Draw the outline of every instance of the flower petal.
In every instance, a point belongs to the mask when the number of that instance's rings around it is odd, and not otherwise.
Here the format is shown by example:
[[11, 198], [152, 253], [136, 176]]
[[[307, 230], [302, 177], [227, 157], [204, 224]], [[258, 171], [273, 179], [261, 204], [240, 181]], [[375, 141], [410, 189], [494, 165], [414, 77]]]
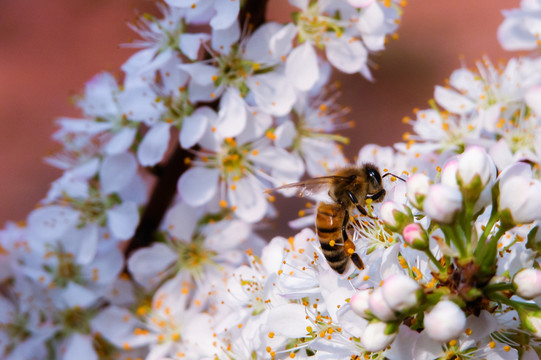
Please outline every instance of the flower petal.
[[119, 154], [106, 156], [102, 163], [99, 175], [101, 184], [104, 192], [108, 194], [119, 191], [120, 190], [131, 182], [137, 171], [137, 161], [132, 153], [121, 153]]
[[341, 71], [347, 73], [352, 73], [359, 72], [363, 67], [366, 64], [368, 53], [360, 41], [346, 35], [338, 37], [335, 35], [329, 35], [330, 40], [326, 44], [326, 54], [329, 61], [332, 65]]
[[192, 206], [199, 206], [207, 203], [215, 194], [217, 190], [219, 176], [220, 172], [218, 169], [213, 169], [197, 167], [188, 170], [180, 177], [177, 188], [183, 200], [188, 204]]
[[179, 47], [183, 54], [187, 56], [191, 60], [196, 60], [200, 49], [201, 43], [208, 41], [211, 37], [207, 34], [203, 33], [183, 33], [179, 38]]
[[107, 221], [113, 235], [121, 240], [126, 240], [132, 237], [139, 222], [139, 214], [136, 203], [131, 202], [125, 202], [107, 211]]
[[128, 268], [134, 279], [137, 283], [149, 290], [160, 284], [166, 274], [166, 269], [172, 264], [177, 261], [177, 254], [172, 251], [168, 246], [162, 243], [154, 243], [149, 247], [138, 249], [129, 257], [127, 264]]
[[217, 29], [223, 29], [229, 27], [237, 19], [240, 9], [240, 0], [215, 0], [214, 7], [216, 11], [216, 15], [211, 19], [210, 24], [212, 28]]
[[169, 144], [170, 134], [170, 125], [166, 123], [161, 122], [152, 127], [145, 135], [138, 148], [137, 157], [141, 165], [146, 166], [152, 166], [161, 161], [166, 151]]
[[132, 144], [135, 138], [138, 129], [132, 128], [124, 128], [112, 137], [104, 147], [105, 153], [110, 154], [116, 154], [121, 153], [127, 151]]
[[207, 128], [209, 119], [207, 109], [206, 111], [204, 106], [196, 110], [192, 115], [188, 116], [183, 119], [182, 128], [180, 132], [180, 136], [179, 140], [180, 144], [183, 148], [187, 149], [191, 147], [197, 143], [202, 137], [204, 133]]
[[316, 52], [315, 51], [310, 43], [307, 42], [295, 48], [289, 55], [286, 61], [286, 77], [292, 82], [296, 89], [303, 91], [307, 91], [311, 89], [317, 81], [319, 77], [319, 70]]
[[226, 90], [221, 99], [220, 104], [220, 109], [218, 113], [218, 120], [217, 127], [220, 134], [224, 137], [233, 137], [239, 134], [245, 127], [247, 118], [246, 109], [246, 105], [239, 92], [236, 88], [231, 87]]
[[236, 182], [236, 190], [232, 190], [228, 192], [230, 205], [235, 208], [235, 212], [240, 219], [252, 223], [262, 219], [267, 209], [267, 202], [264, 196], [264, 190], [257, 179], [253, 175], [249, 175]]

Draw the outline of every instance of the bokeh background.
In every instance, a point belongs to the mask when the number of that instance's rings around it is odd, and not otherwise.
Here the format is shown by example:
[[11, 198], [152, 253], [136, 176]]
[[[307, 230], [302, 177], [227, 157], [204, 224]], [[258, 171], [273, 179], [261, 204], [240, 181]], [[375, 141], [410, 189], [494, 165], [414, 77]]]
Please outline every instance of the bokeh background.
[[[50, 138], [55, 129], [54, 120], [60, 116], [79, 116], [80, 114], [70, 101], [70, 96], [83, 91], [85, 82], [96, 73], [103, 70], [118, 72], [121, 65], [134, 50], [118, 46], [136, 36], [126, 25], [142, 12], [157, 13], [154, 3], [149, 0], [48, 0], [46, 6], [37, 1], [0, 0], [0, 228], [8, 220], [21, 221], [45, 194], [51, 182], [61, 175], [59, 171], [45, 164], [42, 158], [59, 147]], [[400, 121], [405, 116], [412, 115], [413, 107], [425, 108], [436, 84], [443, 84], [445, 78], [463, 63], [471, 67], [485, 54], [495, 61], [517, 55], [502, 51], [496, 37], [496, 31], [503, 18], [500, 10], [519, 7], [519, 0], [409, 0], [398, 33], [399, 39], [390, 41], [385, 51], [372, 57], [378, 68], [374, 71], [375, 83], [370, 83], [360, 76], [334, 76], [343, 83], [343, 93], [339, 103], [352, 108], [349, 118], [358, 124], [348, 135], [353, 142], [345, 149], [348, 156], [353, 157], [364, 143], [387, 145], [400, 141], [402, 133], [409, 128]], [[287, 0], [269, 0], [269, 17], [273, 19], [285, 21], [289, 19]]]

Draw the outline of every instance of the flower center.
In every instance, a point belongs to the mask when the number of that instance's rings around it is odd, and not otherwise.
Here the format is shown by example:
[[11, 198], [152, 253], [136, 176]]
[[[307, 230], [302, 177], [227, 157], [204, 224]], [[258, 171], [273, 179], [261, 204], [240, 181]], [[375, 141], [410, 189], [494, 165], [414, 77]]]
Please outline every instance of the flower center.
[[217, 56], [216, 60], [218, 64], [218, 74], [214, 81], [216, 87], [223, 85], [224, 86], [230, 86], [238, 88], [242, 96], [246, 96], [249, 90], [245, 83], [245, 79], [249, 76], [253, 75], [256, 71], [260, 69], [260, 64], [252, 61], [243, 59], [238, 46], [232, 46], [231, 50], [229, 54]]
[[82, 275], [81, 266], [75, 263], [73, 254], [65, 251], [62, 245], [58, 245], [58, 247], [46, 254], [46, 258], [56, 256], [57, 266], [53, 267], [49, 265], [44, 266], [45, 270], [53, 276], [53, 284], [61, 288], [66, 287], [70, 281], [73, 282], [84, 285], [85, 282]]
[[322, 41], [327, 32], [335, 32], [338, 36], [344, 31], [339, 25], [339, 13], [337, 13], [335, 17], [331, 17], [321, 14], [318, 3], [314, 2], [304, 11], [297, 15], [296, 24], [298, 28], [298, 38], [299, 42], [309, 41], [319, 47], [322, 47]]
[[224, 178], [229, 179], [237, 179], [244, 176], [247, 170], [249, 170], [252, 164], [247, 157], [250, 151], [250, 146], [247, 144], [241, 146], [237, 146], [236, 141], [231, 138], [227, 138], [224, 143], [222, 150], [218, 155], [220, 167], [222, 171]]
[[189, 271], [193, 276], [200, 276], [203, 272], [205, 266], [216, 264], [213, 260], [217, 253], [209, 250], [204, 247], [204, 239], [200, 237], [189, 243], [179, 241], [174, 244], [178, 255], [178, 267], [183, 270]]
[[84, 309], [78, 306], [66, 310], [60, 314], [60, 322], [63, 326], [63, 330], [66, 334], [65, 335], [72, 333], [90, 334], [91, 330], [90, 321], [93, 316], [93, 312], [88, 309]]

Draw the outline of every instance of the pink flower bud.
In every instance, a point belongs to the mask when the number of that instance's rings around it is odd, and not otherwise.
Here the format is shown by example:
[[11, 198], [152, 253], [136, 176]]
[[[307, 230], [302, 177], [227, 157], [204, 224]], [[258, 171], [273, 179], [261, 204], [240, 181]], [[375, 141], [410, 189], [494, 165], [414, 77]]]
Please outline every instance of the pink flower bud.
[[380, 209], [380, 217], [391, 230], [396, 232], [400, 232], [405, 226], [413, 221], [413, 216], [410, 209], [406, 206], [402, 204], [397, 203], [393, 201], [385, 201], [382, 205]]
[[363, 334], [361, 337], [361, 344], [367, 351], [376, 352], [384, 349], [393, 342], [397, 335], [399, 331], [392, 331], [395, 330], [392, 324], [388, 324], [384, 322], [375, 321], [368, 324], [365, 329]]
[[422, 289], [418, 283], [409, 276], [400, 274], [393, 274], [385, 279], [382, 287], [383, 291], [383, 298], [390, 308], [398, 312], [403, 312], [415, 308], [419, 303], [420, 298], [423, 294]]
[[520, 270], [513, 278], [513, 283], [516, 287], [516, 294], [525, 299], [529, 300], [541, 295], [541, 271], [536, 269], [530, 268]]
[[404, 239], [406, 243], [415, 249], [420, 250], [424, 250], [428, 248], [429, 240], [428, 235], [425, 229], [421, 227], [418, 223], [411, 223], [405, 227], [402, 233]]
[[407, 198], [410, 203], [419, 210], [423, 210], [423, 203], [428, 191], [430, 184], [430, 180], [426, 175], [422, 174], [415, 174], [407, 180]]
[[457, 214], [462, 208], [462, 193], [457, 188], [442, 184], [437, 184], [430, 186], [429, 190], [423, 205], [425, 213], [435, 221], [445, 224], [451, 224], [455, 219]]
[[362, 290], [353, 295], [350, 300], [350, 305], [352, 310], [358, 315], [368, 320], [374, 319], [370, 312], [369, 307], [369, 297], [373, 290], [365, 289], [367, 290]]
[[464, 330], [466, 325], [466, 316], [459, 306], [449, 300], [444, 300], [439, 302], [430, 312], [425, 315], [424, 320], [424, 326], [428, 336], [433, 339], [440, 342], [447, 342], [458, 337]]
[[386, 321], [391, 321], [397, 318], [395, 311], [392, 309], [390, 307], [384, 299], [383, 292], [381, 287], [374, 289], [368, 300], [369, 305], [369, 309], [379, 320]]
[[453, 159], [446, 162], [442, 169], [441, 176], [441, 183], [447, 185], [454, 187], [458, 187], [457, 179], [458, 161], [455, 157]]

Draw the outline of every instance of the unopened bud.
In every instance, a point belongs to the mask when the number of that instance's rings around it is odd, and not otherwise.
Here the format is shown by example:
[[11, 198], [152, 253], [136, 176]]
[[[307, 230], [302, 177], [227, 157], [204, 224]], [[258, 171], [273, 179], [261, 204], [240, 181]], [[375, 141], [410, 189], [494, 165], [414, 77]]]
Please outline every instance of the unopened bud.
[[439, 223], [450, 224], [454, 222], [457, 214], [462, 208], [462, 194], [459, 189], [443, 184], [435, 184], [430, 187], [423, 206], [425, 213], [431, 218]]
[[464, 331], [466, 324], [466, 316], [459, 306], [449, 300], [443, 300], [438, 303], [430, 312], [425, 315], [424, 320], [424, 326], [428, 336], [433, 339], [440, 342], [447, 342], [459, 336]]
[[370, 320], [374, 318], [369, 309], [369, 297], [373, 290], [365, 289], [367, 290], [362, 290], [353, 295], [350, 300], [350, 305], [352, 310], [358, 315], [368, 320]]
[[419, 250], [424, 250], [428, 248], [429, 243], [429, 239], [426, 230], [417, 223], [411, 223], [405, 227], [402, 233], [404, 239], [407, 244], [413, 248]]
[[409, 276], [400, 274], [394, 274], [385, 279], [382, 287], [383, 297], [385, 301], [392, 310], [399, 312], [404, 312], [417, 307], [423, 295], [423, 291], [419, 284]]
[[396, 319], [397, 315], [395, 311], [388, 305], [383, 296], [383, 291], [381, 287], [374, 289], [368, 300], [370, 312], [380, 320], [385, 321], [391, 321]]
[[367, 325], [361, 338], [361, 344], [367, 351], [376, 352], [384, 349], [393, 342], [398, 333], [398, 328], [393, 324], [388, 324], [384, 322], [374, 321]]
[[419, 210], [423, 210], [423, 203], [425, 199], [429, 189], [430, 185], [430, 180], [426, 175], [422, 174], [415, 174], [407, 180], [407, 198], [410, 203]]
[[536, 269], [531, 268], [521, 269], [518, 273], [516, 273], [513, 279], [513, 283], [516, 287], [516, 294], [525, 299], [529, 300], [541, 295], [541, 271]]
[[390, 230], [396, 232], [401, 232], [407, 224], [413, 222], [413, 216], [411, 210], [406, 206], [402, 204], [397, 203], [393, 201], [385, 201], [382, 205], [380, 211], [380, 216]]

